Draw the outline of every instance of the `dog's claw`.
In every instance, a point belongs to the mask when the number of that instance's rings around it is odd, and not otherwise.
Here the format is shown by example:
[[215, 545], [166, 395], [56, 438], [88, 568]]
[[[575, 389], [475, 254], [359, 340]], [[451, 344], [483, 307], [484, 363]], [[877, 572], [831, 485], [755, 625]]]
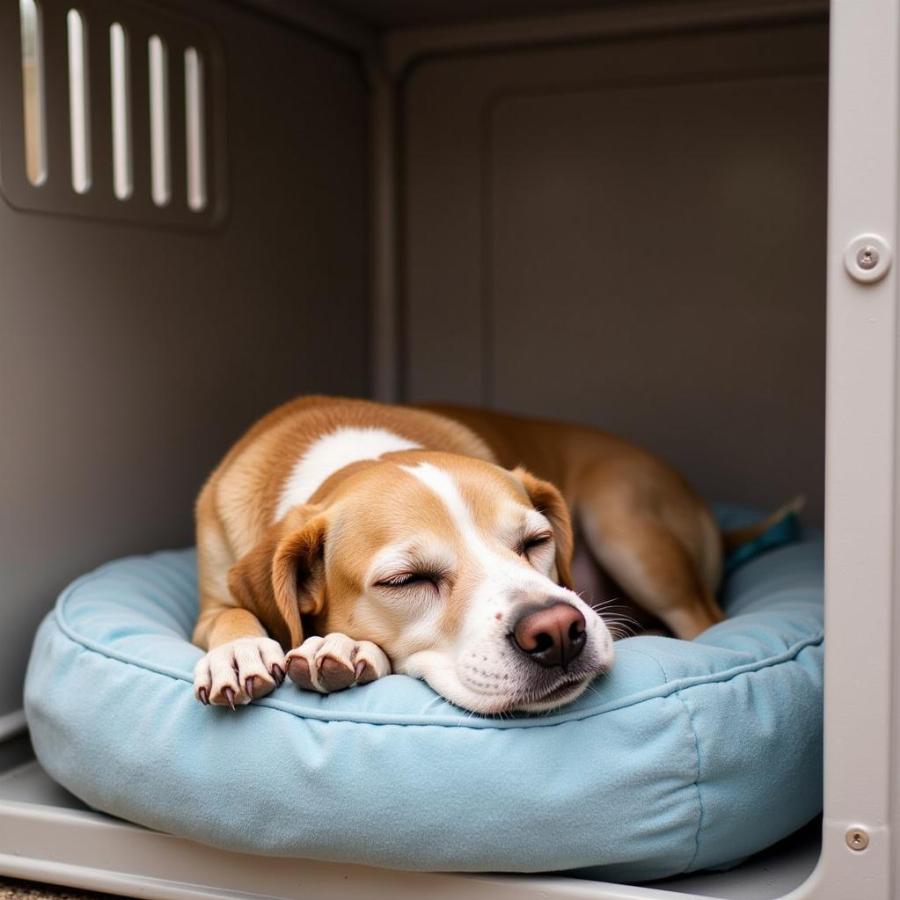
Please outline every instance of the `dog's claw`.
[[287, 676], [302, 689], [313, 690], [322, 693], [333, 693], [350, 687], [355, 684], [363, 685], [391, 673], [390, 661], [381, 648], [369, 641], [357, 641], [338, 631], [324, 636], [309, 636], [300, 647], [293, 648], [287, 655]]
[[284, 653], [280, 645], [269, 637], [242, 637], [216, 646], [197, 661], [194, 670], [194, 696], [205, 705], [225, 706], [235, 710], [237, 706], [253, 702], [270, 693], [278, 684], [277, 674], [283, 680], [285, 673]]
[[277, 686], [280, 686], [283, 682], [285, 677], [285, 673], [283, 669], [278, 664], [274, 664], [271, 670], [271, 674]]

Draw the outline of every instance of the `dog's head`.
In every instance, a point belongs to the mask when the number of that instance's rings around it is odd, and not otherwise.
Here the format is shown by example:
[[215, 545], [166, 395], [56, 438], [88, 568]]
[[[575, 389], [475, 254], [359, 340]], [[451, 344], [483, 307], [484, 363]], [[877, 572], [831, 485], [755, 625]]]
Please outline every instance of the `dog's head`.
[[326, 482], [307, 505], [293, 509], [260, 546], [231, 569], [230, 587], [284, 643], [294, 646], [302, 639], [304, 619], [319, 634], [338, 632], [377, 643], [391, 659], [395, 671], [421, 677], [454, 704], [482, 713], [547, 710], [577, 698], [596, 674], [608, 670], [613, 660], [613, 640], [601, 617], [571, 589], [572, 530], [567, 506], [557, 488], [521, 469], [510, 471], [481, 460], [430, 451], [405, 451], [349, 466]]

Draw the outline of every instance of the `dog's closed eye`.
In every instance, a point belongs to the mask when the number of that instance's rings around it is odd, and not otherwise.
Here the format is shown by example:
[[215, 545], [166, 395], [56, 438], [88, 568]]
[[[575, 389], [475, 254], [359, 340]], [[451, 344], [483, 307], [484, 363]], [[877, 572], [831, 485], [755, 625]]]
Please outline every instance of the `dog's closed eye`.
[[522, 540], [518, 548], [519, 555], [527, 556], [531, 553], [549, 545], [552, 540], [552, 534], [549, 532], [541, 532], [527, 537]]
[[443, 577], [441, 573], [435, 572], [419, 572], [414, 571], [398, 573], [376, 582], [376, 586], [391, 589], [430, 587], [437, 589]]

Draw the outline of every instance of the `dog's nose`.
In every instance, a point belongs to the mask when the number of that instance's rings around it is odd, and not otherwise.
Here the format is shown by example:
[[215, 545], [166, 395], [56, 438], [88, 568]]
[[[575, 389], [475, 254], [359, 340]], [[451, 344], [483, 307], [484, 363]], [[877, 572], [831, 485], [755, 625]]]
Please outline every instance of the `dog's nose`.
[[564, 668], [582, 652], [586, 639], [584, 616], [573, 606], [563, 601], [546, 608], [527, 613], [517, 620], [513, 629], [513, 638], [518, 648], [540, 665], [548, 668], [558, 666]]

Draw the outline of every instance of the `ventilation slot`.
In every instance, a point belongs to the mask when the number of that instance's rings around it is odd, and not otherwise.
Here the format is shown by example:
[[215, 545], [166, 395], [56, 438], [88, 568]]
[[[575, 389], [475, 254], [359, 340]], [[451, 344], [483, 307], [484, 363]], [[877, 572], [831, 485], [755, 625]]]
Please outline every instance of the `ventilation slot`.
[[165, 43], [159, 36], [154, 35], [148, 41], [149, 59], [150, 117], [151, 133], [151, 191], [153, 202], [158, 206], [166, 206], [171, 198], [171, 173], [169, 123], [168, 55]]
[[131, 116], [130, 75], [130, 51], [127, 31], [120, 23], [113, 23], [110, 28], [111, 111], [112, 119], [113, 187], [116, 198], [122, 200], [129, 198], [133, 190]]
[[75, 191], [80, 194], [87, 192], [91, 185], [90, 133], [89, 87], [87, 61], [87, 32], [83, 15], [78, 11], [72, 8], [67, 15], [69, 71], [69, 90], [72, 184]]
[[20, 0], [21, 48], [24, 120], [25, 163], [28, 180], [33, 185], [42, 185], [47, 178], [46, 132], [46, 121], [44, 87], [44, 69], [41, 9], [34, 0]]
[[189, 208], [194, 211], [199, 211], [205, 208], [207, 202], [205, 152], [205, 126], [203, 70], [202, 59], [196, 48], [190, 47], [185, 51], [184, 63], [185, 69], [186, 150], [187, 166], [187, 196]]
[[156, 226], [207, 230], [219, 226], [227, 212], [224, 52], [217, 34], [204, 23], [145, 0], [0, 0], [0, 194], [18, 209]]

